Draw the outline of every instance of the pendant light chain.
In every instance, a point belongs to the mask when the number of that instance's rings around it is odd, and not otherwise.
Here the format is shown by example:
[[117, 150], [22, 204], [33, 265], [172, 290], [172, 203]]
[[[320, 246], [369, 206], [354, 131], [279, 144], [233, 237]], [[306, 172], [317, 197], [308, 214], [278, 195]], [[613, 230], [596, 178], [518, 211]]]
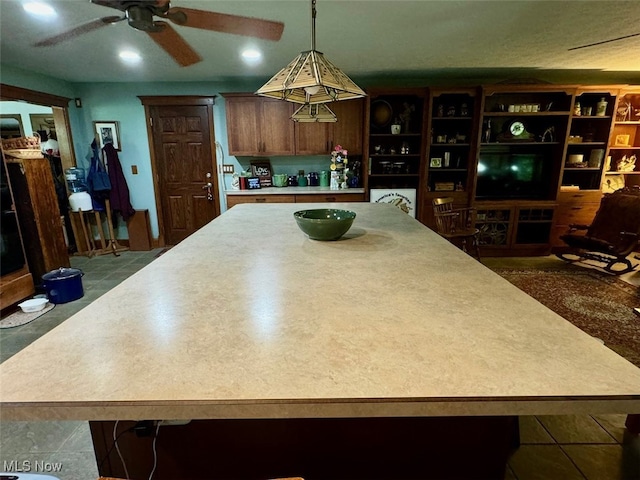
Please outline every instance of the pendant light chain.
[[311, 0], [312, 12], [312, 45], [311, 50], [314, 51], [316, 50], [316, 32], [315, 28], [316, 14], [316, 0]]

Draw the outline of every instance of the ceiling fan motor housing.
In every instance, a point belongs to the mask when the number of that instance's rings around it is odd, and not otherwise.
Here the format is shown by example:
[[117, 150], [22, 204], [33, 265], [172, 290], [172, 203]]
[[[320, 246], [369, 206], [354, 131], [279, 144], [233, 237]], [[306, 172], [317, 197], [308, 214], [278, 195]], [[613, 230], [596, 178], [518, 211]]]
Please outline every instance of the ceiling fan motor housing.
[[142, 31], [153, 32], [162, 30], [162, 27], [155, 25], [153, 19], [154, 13], [148, 7], [135, 5], [130, 7], [126, 11], [126, 15], [128, 23], [132, 27]]

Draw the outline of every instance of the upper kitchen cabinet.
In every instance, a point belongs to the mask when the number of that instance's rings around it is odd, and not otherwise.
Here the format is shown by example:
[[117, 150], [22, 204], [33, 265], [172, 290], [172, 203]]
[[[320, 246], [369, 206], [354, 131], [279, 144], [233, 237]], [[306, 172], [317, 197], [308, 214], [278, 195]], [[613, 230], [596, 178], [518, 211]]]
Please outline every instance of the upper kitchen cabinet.
[[295, 154], [300, 155], [324, 155], [329, 153], [335, 145], [340, 145], [349, 152], [349, 155], [362, 155], [364, 102], [362, 99], [334, 102], [327, 105], [337, 117], [337, 123], [295, 123]]
[[257, 96], [252, 94], [225, 93], [226, 114], [229, 155], [240, 156], [246, 156], [295, 155], [295, 142], [294, 123], [289, 119], [294, 111], [294, 103]]

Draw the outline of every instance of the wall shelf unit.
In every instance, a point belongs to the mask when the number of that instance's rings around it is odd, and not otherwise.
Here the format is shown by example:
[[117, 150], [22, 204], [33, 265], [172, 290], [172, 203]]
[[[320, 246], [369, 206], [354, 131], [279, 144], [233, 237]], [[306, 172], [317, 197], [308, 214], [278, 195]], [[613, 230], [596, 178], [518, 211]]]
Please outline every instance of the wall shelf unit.
[[366, 132], [364, 150], [367, 154], [367, 173], [365, 186], [367, 190], [380, 188], [385, 189], [394, 189], [407, 188], [416, 190], [417, 198], [416, 204], [420, 206], [420, 183], [424, 165], [424, 155], [425, 143], [424, 138], [425, 112], [428, 101], [427, 88], [416, 89], [374, 89], [368, 92]]
[[475, 167], [477, 132], [477, 123], [479, 112], [479, 88], [431, 88], [430, 93], [427, 126], [428, 131], [425, 161], [425, 172], [421, 220], [425, 224], [433, 228], [435, 224], [432, 206], [432, 199], [445, 196], [454, 198], [455, 207], [464, 207], [469, 205]]
[[605, 191], [619, 186], [625, 186], [640, 185], [640, 87], [628, 88], [621, 89], [616, 108], [609, 144], [609, 153], [610, 159], [607, 163], [607, 170], [605, 174], [604, 187]]

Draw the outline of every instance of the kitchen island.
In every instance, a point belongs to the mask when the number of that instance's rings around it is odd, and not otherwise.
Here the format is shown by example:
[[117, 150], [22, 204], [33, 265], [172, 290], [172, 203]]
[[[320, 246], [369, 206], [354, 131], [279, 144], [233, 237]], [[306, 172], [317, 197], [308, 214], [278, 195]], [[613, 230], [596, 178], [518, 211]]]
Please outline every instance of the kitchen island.
[[[147, 478], [151, 469], [151, 439], [158, 430], [159, 464], [154, 478], [263, 478], [299, 475], [309, 478], [443, 478], [453, 459], [467, 456], [476, 478], [498, 478], [512, 441], [514, 415], [640, 412], [640, 370], [393, 206], [385, 204], [331, 204], [358, 213], [350, 232], [337, 242], [311, 241], [296, 227], [292, 212], [328, 204], [283, 204], [235, 206], [0, 366], [0, 418], [27, 420], [70, 419], [91, 421], [98, 459], [108, 454], [115, 421], [125, 430], [140, 420], [195, 420], [184, 426], [143, 427], [144, 436], [123, 433], [120, 443], [130, 469], [140, 462], [135, 478]], [[196, 440], [203, 446], [199, 460], [183, 457], [179, 445]], [[124, 477], [114, 452], [99, 473]]]

